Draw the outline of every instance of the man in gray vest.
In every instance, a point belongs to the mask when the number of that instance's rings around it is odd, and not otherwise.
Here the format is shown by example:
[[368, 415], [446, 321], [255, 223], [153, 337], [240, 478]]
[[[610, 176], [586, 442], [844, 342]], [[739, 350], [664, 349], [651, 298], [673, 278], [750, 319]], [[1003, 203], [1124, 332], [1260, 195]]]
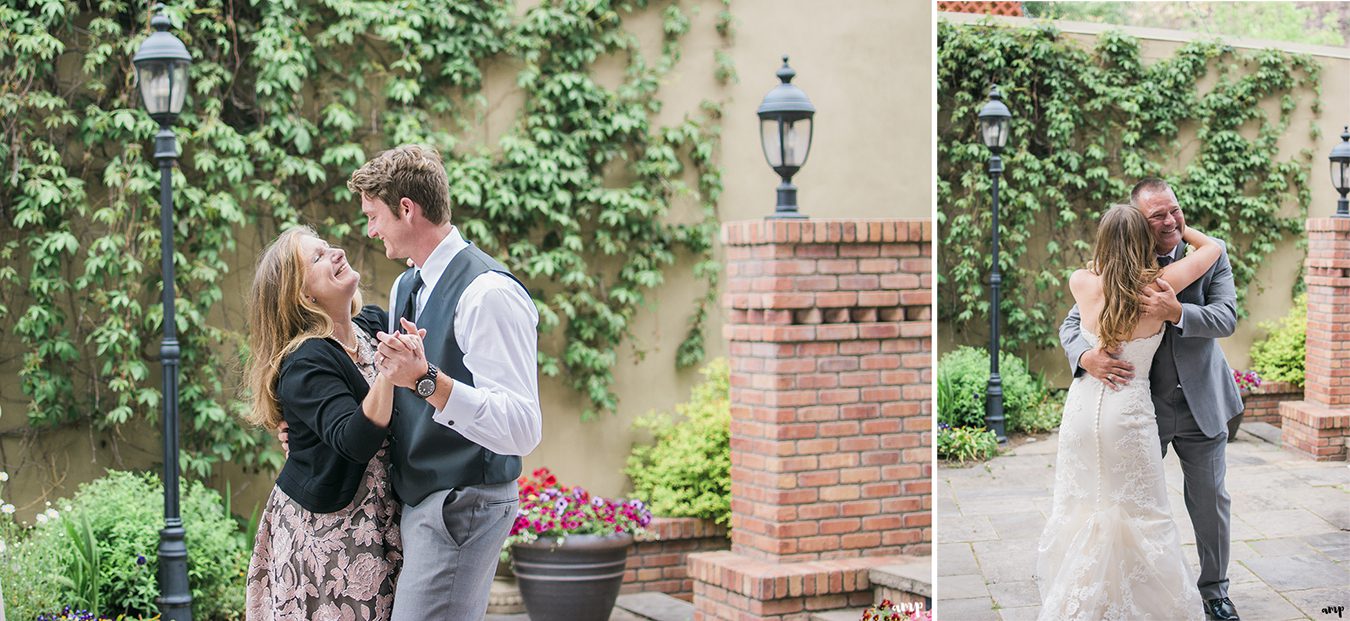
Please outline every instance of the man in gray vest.
[[[1197, 583], [1208, 618], [1226, 621], [1240, 618], [1227, 594], [1230, 541], [1230, 498], [1225, 488], [1227, 421], [1244, 410], [1241, 399], [1217, 339], [1230, 336], [1236, 328], [1236, 296], [1230, 261], [1225, 253], [1205, 275], [1180, 292], [1169, 290], [1141, 298], [1143, 313], [1167, 321], [1163, 341], [1156, 352], [1149, 379], [1164, 456], [1170, 443], [1176, 450], [1184, 476], [1184, 499], [1194, 528], [1201, 569]], [[1148, 219], [1160, 266], [1181, 258], [1186, 250], [1180, 235], [1186, 223], [1174, 193], [1165, 181], [1151, 177], [1138, 183], [1131, 192], [1131, 203]], [[1133, 365], [1115, 358], [1112, 352], [1094, 348], [1081, 336], [1079, 311], [1075, 305], [1060, 327], [1060, 339], [1075, 377], [1085, 372], [1117, 390], [1133, 377]]]
[[449, 183], [440, 155], [428, 147], [405, 145], [383, 152], [354, 172], [347, 186], [361, 198], [361, 209], [368, 219], [367, 235], [382, 240], [387, 258], [410, 260], [413, 266], [395, 282], [390, 295], [390, 334], [381, 333], [377, 365], [398, 384], [391, 423], [392, 485], [404, 506], [401, 521], [404, 561], [395, 596], [392, 620], [470, 620], [484, 617], [491, 584], [502, 546], [517, 515], [517, 478], [521, 472], [521, 458], [538, 446], [542, 433], [537, 377], [537, 311], [527, 290], [504, 266], [463, 238], [450, 221]]

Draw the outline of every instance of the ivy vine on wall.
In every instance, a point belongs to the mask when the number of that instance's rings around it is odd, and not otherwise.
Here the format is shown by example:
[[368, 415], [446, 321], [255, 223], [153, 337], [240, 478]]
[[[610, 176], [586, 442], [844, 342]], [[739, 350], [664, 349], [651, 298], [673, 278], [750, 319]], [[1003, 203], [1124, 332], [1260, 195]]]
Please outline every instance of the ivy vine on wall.
[[1146, 176], [1162, 176], [1173, 186], [1190, 224], [1228, 242], [1240, 307], [1262, 261], [1289, 235], [1301, 232], [1302, 218], [1281, 217], [1282, 206], [1295, 205], [1304, 218], [1310, 201], [1308, 174], [1311, 151], [1281, 157], [1276, 146], [1299, 106], [1320, 112], [1319, 65], [1309, 57], [1275, 50], [1240, 51], [1219, 42], [1187, 42], [1170, 57], [1145, 66], [1138, 41], [1117, 31], [1104, 32], [1087, 51], [1047, 24], [1017, 29], [985, 23], [961, 25], [938, 21], [938, 131], [939, 317], [953, 326], [975, 325], [990, 312], [985, 278], [990, 264], [990, 182], [987, 171], [988, 152], [978, 137], [978, 113], [992, 84], [998, 84], [1013, 115], [1000, 190], [1000, 214], [1003, 339], [1009, 349], [1058, 346], [1057, 328], [1067, 307], [1067, 276], [1088, 261], [1098, 215], [1113, 203], [1127, 202], [1132, 183]]
[[[183, 158], [174, 174], [178, 329], [183, 350], [180, 407], [184, 423], [184, 466], [202, 476], [223, 459], [251, 466], [276, 466], [281, 457], [266, 437], [239, 424], [238, 361], [245, 353], [242, 335], [207, 320], [225, 296], [219, 280], [233, 268], [226, 260], [244, 229], [274, 231], [301, 221], [346, 244], [369, 244], [345, 180], [372, 152], [403, 142], [431, 143], [446, 154], [456, 221], [466, 235], [499, 257], [532, 286], [544, 333], [560, 332], [561, 349], [540, 352], [542, 372], [562, 376], [590, 401], [586, 417], [618, 407], [612, 384], [618, 346], [631, 336], [631, 321], [680, 256], [693, 257], [695, 275], [707, 282], [676, 358], [682, 367], [703, 359], [703, 329], [720, 270], [711, 253], [722, 177], [715, 162], [721, 106], [712, 101], [670, 128], [656, 125], [659, 83], [680, 58], [680, 40], [691, 28], [688, 6], [639, 0], [545, 0], [524, 11], [494, 0], [368, 2], [357, 0], [188, 0], [167, 8], [176, 33], [193, 53], [192, 90], [177, 128]], [[99, 429], [117, 428], [135, 419], [158, 420], [160, 398], [157, 351], [161, 331], [157, 170], [150, 149], [156, 126], [141, 107], [129, 58], [149, 31], [149, 9], [143, 2], [0, 1], [0, 322], [23, 361], [20, 376], [31, 425], [39, 428], [88, 420]], [[524, 106], [495, 145], [472, 140], [486, 115], [485, 68], [492, 64], [514, 72]], [[658, 54], [644, 54], [623, 20], [646, 11], [659, 11], [664, 37]], [[610, 58], [626, 67], [617, 85], [601, 85], [593, 69]], [[732, 36], [729, 0], [713, 0], [717, 29], [727, 43]], [[736, 79], [727, 55], [719, 51], [709, 64], [722, 82]], [[698, 210], [694, 219], [671, 216], [686, 203]]]

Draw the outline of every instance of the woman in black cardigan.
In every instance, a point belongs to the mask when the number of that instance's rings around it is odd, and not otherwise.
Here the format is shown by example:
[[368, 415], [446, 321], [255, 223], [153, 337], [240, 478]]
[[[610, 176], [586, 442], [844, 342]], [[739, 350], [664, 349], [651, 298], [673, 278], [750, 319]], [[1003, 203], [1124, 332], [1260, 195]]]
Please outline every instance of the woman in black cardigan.
[[329, 246], [305, 226], [284, 231], [263, 253], [253, 284], [250, 314], [250, 383], [254, 394], [250, 421], [273, 431], [284, 422], [288, 429], [289, 454], [263, 512], [247, 579], [246, 612], [247, 619], [388, 619], [402, 556], [396, 502], [388, 483], [387, 429], [392, 413], [393, 384], [375, 369], [376, 332], [387, 326], [387, 313], [376, 306], [361, 306], [358, 273], [347, 263], [344, 251]]

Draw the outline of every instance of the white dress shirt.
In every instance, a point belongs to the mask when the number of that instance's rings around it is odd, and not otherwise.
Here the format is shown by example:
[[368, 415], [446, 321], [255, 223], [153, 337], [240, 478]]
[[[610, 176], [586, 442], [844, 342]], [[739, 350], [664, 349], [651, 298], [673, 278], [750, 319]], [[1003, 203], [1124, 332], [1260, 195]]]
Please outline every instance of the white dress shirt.
[[[1175, 255], [1177, 247], [1175, 245], [1172, 250], [1165, 254], [1157, 255], [1157, 259], [1169, 258], [1173, 260], [1170, 262], [1175, 262], [1180, 259], [1171, 258]], [[1184, 317], [1184, 311], [1182, 315], [1174, 325], [1179, 331], [1184, 331], [1182, 324]]]
[[[454, 430], [473, 442], [502, 455], [527, 455], [539, 444], [542, 434], [542, 421], [538, 387], [537, 358], [537, 334], [538, 312], [527, 292], [511, 278], [498, 272], [487, 272], [476, 278], [467, 286], [457, 304], [452, 327], [456, 341], [464, 354], [463, 363], [472, 374], [476, 385], [472, 386], [456, 381], [444, 409], [434, 411], [433, 420]], [[420, 273], [424, 283], [415, 300], [416, 318], [453, 258], [469, 245], [453, 226], [450, 231], [422, 265]], [[398, 284], [397, 278], [390, 292], [390, 333], [399, 321], [394, 315]]]

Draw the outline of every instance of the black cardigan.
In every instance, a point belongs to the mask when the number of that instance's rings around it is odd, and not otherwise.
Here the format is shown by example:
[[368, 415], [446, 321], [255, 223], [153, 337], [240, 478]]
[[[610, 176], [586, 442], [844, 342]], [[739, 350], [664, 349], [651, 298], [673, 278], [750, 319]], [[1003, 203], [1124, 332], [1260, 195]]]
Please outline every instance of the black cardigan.
[[[352, 502], [367, 465], [382, 445], [388, 430], [372, 423], [362, 412], [361, 404], [369, 390], [369, 385], [346, 352], [332, 339], [311, 338], [303, 343], [282, 361], [277, 378], [276, 390], [283, 417], [289, 427], [289, 454], [277, 480], [278, 487], [304, 508], [315, 513], [335, 513]], [[357, 326], [371, 335], [387, 327], [387, 313], [377, 306], [367, 305], [353, 320]]]

